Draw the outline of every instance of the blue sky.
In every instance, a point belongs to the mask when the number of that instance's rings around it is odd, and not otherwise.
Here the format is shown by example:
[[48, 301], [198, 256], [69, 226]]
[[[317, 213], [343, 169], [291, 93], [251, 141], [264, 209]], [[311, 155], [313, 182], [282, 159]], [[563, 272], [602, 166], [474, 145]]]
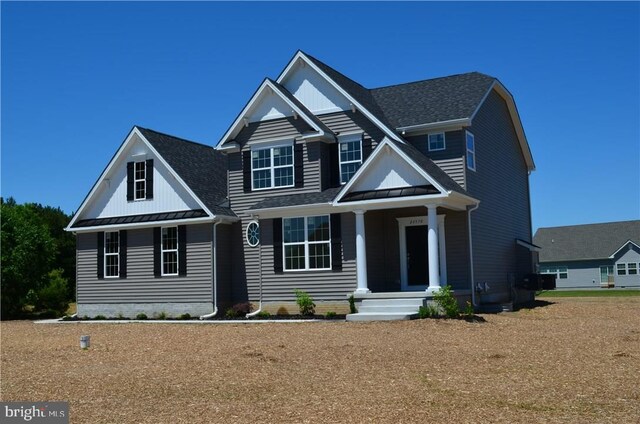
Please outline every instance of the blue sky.
[[298, 48], [307, 51], [365, 86], [375, 87], [476, 70], [498, 77], [514, 95], [537, 166], [531, 177], [533, 228], [640, 218], [640, 3], [246, 3], [12, 3], [2, 2], [1, 88], [2, 196], [57, 206], [70, 213], [76, 209], [134, 123], [212, 145], [217, 142], [265, 76], [275, 78]]

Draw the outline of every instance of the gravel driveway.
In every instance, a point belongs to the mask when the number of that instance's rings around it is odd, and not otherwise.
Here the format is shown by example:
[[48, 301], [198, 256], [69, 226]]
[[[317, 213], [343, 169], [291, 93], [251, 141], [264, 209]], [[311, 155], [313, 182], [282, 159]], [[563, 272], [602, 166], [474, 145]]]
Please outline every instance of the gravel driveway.
[[[561, 298], [546, 306], [495, 315], [484, 315], [485, 323], [443, 320], [372, 323], [319, 322], [315, 323], [239, 325], [66, 324], [38, 325], [28, 322], [1, 322], [1, 400], [68, 400], [71, 405], [71, 423], [206, 423], [293, 422], [333, 423], [468, 422], [623, 423], [640, 422], [640, 298]], [[81, 334], [91, 334], [91, 348], [84, 352], [78, 347]]]

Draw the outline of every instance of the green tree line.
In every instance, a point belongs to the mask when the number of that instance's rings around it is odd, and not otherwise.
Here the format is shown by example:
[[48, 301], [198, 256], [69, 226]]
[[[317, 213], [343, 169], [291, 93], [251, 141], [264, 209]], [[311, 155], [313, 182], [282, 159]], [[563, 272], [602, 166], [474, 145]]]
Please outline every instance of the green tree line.
[[59, 208], [33, 203], [17, 204], [12, 197], [6, 199], [0, 198], [1, 241], [0, 275], [1, 315], [2, 319], [52, 316], [65, 314], [70, 301], [75, 300], [75, 235], [63, 230], [72, 218]]

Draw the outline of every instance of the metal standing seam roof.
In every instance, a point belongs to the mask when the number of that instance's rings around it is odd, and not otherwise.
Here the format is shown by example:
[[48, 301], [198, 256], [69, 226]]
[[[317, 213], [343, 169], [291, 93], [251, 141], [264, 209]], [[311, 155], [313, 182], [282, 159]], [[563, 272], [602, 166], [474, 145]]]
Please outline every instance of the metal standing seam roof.
[[179, 220], [203, 217], [207, 217], [209, 215], [202, 209], [196, 210], [189, 210], [172, 212], [135, 215], [115, 217], [99, 218], [80, 220], [75, 223], [73, 228], [78, 228], [110, 225], [139, 223], [160, 221]]
[[542, 248], [539, 258], [539, 262], [551, 262], [596, 259], [607, 259], [630, 240], [640, 246], [640, 220], [627, 221], [580, 225], [544, 228], [538, 229], [532, 242]]

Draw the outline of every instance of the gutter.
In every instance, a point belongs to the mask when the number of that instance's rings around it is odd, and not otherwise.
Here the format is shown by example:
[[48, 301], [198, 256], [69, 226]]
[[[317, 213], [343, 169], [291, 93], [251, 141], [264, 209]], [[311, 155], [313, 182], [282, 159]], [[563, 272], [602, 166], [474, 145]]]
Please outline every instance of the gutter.
[[213, 275], [212, 280], [212, 288], [213, 306], [214, 308], [212, 313], [200, 316], [199, 319], [202, 320], [213, 318], [218, 313], [217, 300], [217, 227], [222, 221], [217, 221], [213, 223], [212, 234], [212, 271]]
[[469, 244], [470, 266], [471, 296], [472, 300], [472, 304], [474, 308], [478, 307], [476, 300], [475, 283], [474, 268], [472, 235], [471, 220], [471, 212], [475, 211], [479, 206], [479, 202], [467, 210], [468, 232]]

